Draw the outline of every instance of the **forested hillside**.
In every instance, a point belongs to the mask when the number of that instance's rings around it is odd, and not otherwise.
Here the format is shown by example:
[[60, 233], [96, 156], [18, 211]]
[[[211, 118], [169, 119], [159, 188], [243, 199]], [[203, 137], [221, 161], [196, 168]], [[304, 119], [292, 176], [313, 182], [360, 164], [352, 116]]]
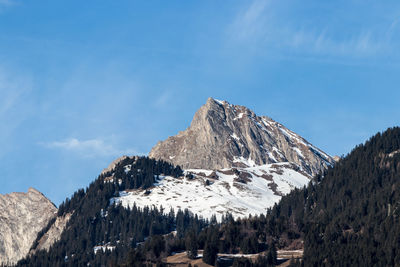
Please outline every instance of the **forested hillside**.
[[307, 196], [308, 212], [306, 219], [307, 224], [305, 228], [305, 262], [309, 265], [320, 265], [324, 263], [329, 266], [346, 264], [347, 265], [371, 266], [375, 265], [386, 266], [400, 265], [400, 257], [398, 253], [400, 246], [400, 228], [399, 224], [400, 206], [400, 128], [392, 128], [382, 134], [378, 134], [372, 138], [364, 145], [356, 147], [348, 157], [340, 162], [335, 168], [329, 170], [319, 184], [309, 187]]
[[[112, 181], [108, 179], [108, 173], [102, 173], [88, 188], [79, 190], [70, 198], [60, 205], [58, 215], [62, 216], [69, 212], [73, 214], [59, 241], [54, 244], [48, 252], [42, 250], [18, 263], [18, 266], [79, 266], [88, 265], [95, 266], [106, 265], [115, 266], [128, 258], [128, 252], [139, 245], [145, 245], [147, 253], [142, 255], [143, 261], [150, 262], [160, 261], [160, 251], [166, 251], [165, 244], [166, 240], [171, 239], [175, 235], [164, 236], [176, 230], [176, 236], [183, 238], [188, 230], [195, 229], [201, 230], [207, 222], [198, 218], [187, 211], [166, 211], [153, 208], [138, 208], [126, 209], [119, 205], [115, 205], [109, 200], [118, 195], [119, 191], [142, 187], [147, 188], [155, 182], [158, 176], [162, 174], [177, 177], [182, 175], [181, 169], [162, 161], [157, 161], [143, 157], [125, 159], [130, 162], [122, 162], [119, 166], [124, 166], [128, 163], [133, 167], [129, 171], [121, 170], [117, 165], [118, 181]], [[169, 252], [175, 249], [183, 250], [185, 244], [168, 243]], [[41, 231], [34, 246], [35, 246], [45, 231]], [[154, 237], [143, 243], [150, 236]]]
[[284, 222], [281, 226], [276, 228], [276, 237], [288, 230], [297, 232], [304, 237], [304, 266], [396, 266], [400, 264], [400, 257], [398, 253], [400, 246], [400, 229], [399, 225], [400, 203], [400, 128], [390, 128], [383, 133], [378, 133], [363, 145], [358, 146], [333, 168], [328, 169], [324, 175], [318, 175], [308, 187], [302, 190], [296, 190], [282, 198], [281, 202], [273, 208], [268, 217], [273, 220]]
[[85, 190], [79, 190], [72, 198], [61, 205], [59, 215], [69, 212], [73, 213], [73, 217], [58, 242], [47, 252], [42, 251], [19, 262], [19, 266], [77, 266], [89, 263], [95, 266], [102, 264], [112, 266], [142, 266], [149, 263], [163, 265], [163, 259], [174, 252], [187, 251], [188, 257], [195, 258], [199, 249], [203, 249], [203, 261], [212, 265], [219, 265], [217, 253], [246, 254], [265, 252], [253, 262], [243, 258], [236, 259], [233, 266], [271, 266], [276, 264], [276, 250], [281, 248], [292, 249], [300, 249], [304, 247], [304, 257], [302, 261], [292, 262], [293, 266], [299, 265], [310, 266], [393, 266], [400, 265], [400, 257], [397, 253], [400, 247], [400, 191], [400, 128], [391, 128], [383, 133], [378, 133], [363, 145], [357, 146], [353, 151], [324, 173], [316, 176], [306, 188], [294, 190], [264, 215], [235, 220], [229, 213], [219, 223], [214, 218], [209, 221], [202, 220], [188, 211], [168, 212], [148, 208], [140, 209], [136, 207], [126, 209], [109, 202], [113, 197], [117, 196], [119, 191], [131, 188], [148, 188], [162, 174], [177, 177], [182, 175], [181, 169], [167, 163], [144, 158], [129, 159], [130, 170], [126, 170], [127, 161], [117, 166], [117, 180], [109, 181], [107, 172], [103, 174]]

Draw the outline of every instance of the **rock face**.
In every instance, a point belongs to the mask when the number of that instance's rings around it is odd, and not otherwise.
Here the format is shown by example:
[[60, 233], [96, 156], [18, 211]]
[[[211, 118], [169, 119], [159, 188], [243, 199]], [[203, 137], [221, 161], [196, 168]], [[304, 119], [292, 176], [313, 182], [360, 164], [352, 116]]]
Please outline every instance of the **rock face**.
[[150, 157], [167, 161], [181, 166], [185, 169], [220, 169], [234, 167], [245, 167], [282, 162], [294, 163], [300, 167], [302, 171], [312, 176], [334, 163], [334, 159], [308, 142], [303, 138], [267, 116], [259, 116], [244, 106], [232, 105], [225, 101], [221, 101], [209, 98], [206, 103], [196, 112], [189, 128], [175, 136], [170, 137], [166, 140], [158, 143], [149, 153]]
[[27, 193], [14, 193], [3, 195], [0, 194], [0, 264], [11, 264], [15, 263], [20, 259], [27, 255], [31, 247], [33, 242], [36, 238], [39, 231], [46, 226], [51, 219], [56, 216], [57, 210], [53, 203], [49, 200], [41, 193], [33, 188], [29, 188]]
[[72, 213], [67, 213], [67, 214], [57, 217], [56, 219], [47, 232], [43, 234], [44, 235], [40, 238], [36, 247], [32, 247], [30, 251], [30, 254], [34, 254], [36, 251], [43, 250], [43, 249], [48, 251], [51, 246], [52, 245], [59, 240], [62, 233], [66, 226], [66, 225], [71, 217]]

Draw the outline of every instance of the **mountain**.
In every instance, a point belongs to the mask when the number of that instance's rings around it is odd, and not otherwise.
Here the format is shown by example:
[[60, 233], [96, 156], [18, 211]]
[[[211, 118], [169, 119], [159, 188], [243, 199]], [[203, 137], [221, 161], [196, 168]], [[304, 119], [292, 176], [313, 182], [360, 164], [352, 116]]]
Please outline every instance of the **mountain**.
[[[170, 256], [180, 254], [176, 258], [195, 259], [199, 251], [204, 263], [228, 266], [227, 259], [235, 266], [277, 266], [277, 255], [296, 255], [304, 258], [299, 262], [292, 262], [290, 266], [400, 266], [399, 248], [400, 232], [399, 224], [400, 210], [400, 128], [391, 128], [383, 133], [379, 133], [364, 144], [358, 146], [349, 154], [311, 178], [305, 167], [289, 161], [248, 165], [251, 161], [244, 159], [242, 164], [220, 169], [183, 169], [166, 161], [145, 157], [122, 157], [113, 162], [85, 189], [80, 189], [60, 205], [57, 214], [38, 235], [32, 247], [31, 254], [18, 262], [17, 266], [164, 266]], [[45, 245], [52, 230], [59, 233], [59, 237], [51, 239], [56, 242], [50, 246]], [[258, 211], [259, 205], [265, 205], [264, 212]], [[220, 214], [219, 219], [209, 215], [214, 213]], [[244, 216], [253, 212], [257, 216]], [[310, 181], [307, 186], [301, 187], [306, 181]], [[272, 206], [270, 200], [279, 202]], [[268, 195], [276, 198], [268, 200]], [[186, 256], [179, 252], [186, 251]]]
[[[268, 117], [259, 117], [245, 107], [237, 106], [210, 98], [204, 106], [197, 112], [189, 129], [156, 145], [150, 153], [151, 158], [132, 156], [124, 156], [111, 163], [88, 188], [79, 190], [59, 207], [57, 218], [52, 220], [38, 235], [32, 246], [30, 257], [20, 261], [19, 266], [39, 266], [51, 263], [72, 265], [84, 263], [98, 264], [105, 261], [103, 256], [112, 253], [106, 262], [121, 262], [130, 250], [136, 251], [138, 245], [145, 241], [151, 246], [153, 239], [146, 240], [147, 236], [164, 235], [176, 229], [176, 234], [164, 241], [173, 243], [167, 254], [184, 249], [186, 235], [197, 235], [210, 222], [215, 225], [215, 217], [222, 221], [239, 217], [245, 218], [250, 214], [263, 214], [283, 196], [296, 188], [301, 188], [309, 182], [313, 174], [320, 172], [333, 164], [333, 159], [298, 135]], [[159, 259], [159, 255], [147, 251], [154, 251], [146, 245], [141, 254], [146, 255], [147, 260]], [[186, 164], [180, 161], [187, 156]], [[183, 171], [176, 163], [185, 166]], [[203, 233], [205, 240], [209, 233]], [[204, 157], [204, 161], [194, 161]], [[264, 244], [258, 248], [266, 248]], [[81, 255], [78, 259], [75, 255]]]
[[27, 255], [39, 231], [47, 225], [50, 220], [56, 216], [57, 210], [53, 203], [49, 200], [40, 192], [33, 188], [29, 188], [27, 193], [14, 193], [3, 195], [0, 194], [0, 264], [15, 263], [20, 259]]
[[[189, 128], [175, 136], [170, 137], [166, 140], [157, 144], [150, 152], [149, 157], [166, 161], [185, 168], [185, 177], [175, 178], [164, 176], [160, 176], [154, 186], [146, 190], [140, 189], [121, 192], [119, 197], [113, 200], [127, 207], [135, 204], [141, 207], [151, 205], [158, 207], [188, 209], [205, 218], [210, 218], [214, 214], [219, 218], [228, 211], [235, 217], [245, 217], [251, 214], [263, 214], [283, 196], [295, 188], [300, 188], [307, 184], [312, 176], [324, 170], [335, 161], [328, 155], [308, 142], [303, 138], [279, 123], [266, 116], [259, 117], [248, 108], [209, 98], [206, 103], [196, 112]], [[111, 171], [111, 179], [121, 179]], [[128, 173], [132, 165], [125, 165], [125, 169]], [[113, 169], [114, 163], [111, 163], [109, 170]]]
[[[150, 196], [155, 187], [169, 177], [178, 180], [182, 179], [182, 170], [165, 162], [143, 157], [124, 157], [116, 161], [107, 169], [85, 190], [79, 190], [59, 208], [59, 216], [72, 213], [70, 221], [57, 242], [47, 251], [41, 250], [19, 262], [17, 266], [78, 266], [89, 265], [131, 266], [162, 265], [167, 261], [167, 257], [186, 250], [187, 258], [194, 252], [194, 259], [198, 248], [202, 251], [202, 260], [211, 265], [226, 263], [229, 256], [236, 266], [274, 266], [278, 263], [276, 254], [303, 255], [302, 262], [292, 262], [290, 266], [399, 266], [400, 212], [400, 128], [396, 127], [376, 135], [364, 144], [358, 146], [349, 154], [320, 174], [316, 175], [306, 187], [294, 189], [264, 214], [238, 219], [229, 215], [222, 217], [220, 223], [213, 219], [208, 221], [200, 220], [188, 211], [171, 211], [148, 207], [140, 208], [135, 205], [128, 209], [124, 208], [115, 200], [121, 197], [121, 192], [129, 192], [140, 189]], [[259, 257], [252, 262], [240, 256]], [[211, 172], [200, 175], [212, 176]], [[184, 177], [189, 180], [197, 177]]]
[[281, 162], [291, 162], [300, 167], [302, 171], [312, 176], [331, 165], [335, 162], [331, 157], [279, 123], [266, 116], [259, 116], [244, 106], [232, 105], [227, 102], [210, 98], [195, 114], [189, 128], [175, 136], [170, 137], [166, 140], [158, 143], [149, 153], [150, 157], [167, 161], [186, 169], [205, 169], [212, 170], [236, 167], [250, 167]]

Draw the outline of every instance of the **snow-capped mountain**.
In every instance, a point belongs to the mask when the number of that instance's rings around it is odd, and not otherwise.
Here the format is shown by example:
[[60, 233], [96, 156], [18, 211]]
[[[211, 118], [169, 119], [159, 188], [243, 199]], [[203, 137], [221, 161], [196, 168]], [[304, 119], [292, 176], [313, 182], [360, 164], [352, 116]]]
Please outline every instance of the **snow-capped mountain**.
[[29, 188], [27, 193], [14, 193], [3, 195], [0, 194], [0, 264], [13, 264], [27, 255], [39, 231], [48, 224], [49, 221], [56, 216], [57, 210], [53, 203], [49, 200], [41, 193], [35, 189]]
[[[148, 155], [152, 158], [159, 159], [184, 167], [183, 175], [157, 175], [155, 183], [151, 182], [149, 187], [130, 185], [134, 187], [127, 186], [127, 181], [139, 177], [144, 160], [139, 157], [130, 157], [124, 156], [112, 162], [108, 168], [103, 171], [99, 178], [105, 184], [113, 183], [116, 189], [120, 188], [119, 196], [111, 197], [109, 204], [120, 203], [126, 207], [135, 205], [140, 207], [149, 206], [163, 207], [167, 213], [170, 208], [179, 209], [187, 209], [205, 218], [210, 218], [214, 213], [219, 219], [228, 211], [235, 217], [243, 217], [265, 213], [267, 209], [279, 201], [281, 197], [295, 188], [300, 188], [307, 184], [313, 175], [335, 162], [331, 157], [279, 123], [266, 116], [259, 117], [246, 107], [228, 104], [230, 103], [209, 98], [206, 104], [197, 111], [189, 128], [175, 136], [157, 144]], [[41, 249], [48, 249], [60, 236], [72, 215], [72, 210], [55, 219], [51, 226], [40, 237], [31, 249], [31, 253]], [[31, 243], [36, 236], [31, 241], [24, 240], [24, 244]], [[23, 257], [28, 251], [20, 253]], [[13, 261], [18, 258], [8, 258]], [[22, 248], [26, 245], [17, 245]], [[47, 219], [42, 225], [47, 224]]]
[[[312, 176], [335, 162], [331, 157], [279, 123], [266, 116], [259, 117], [246, 107], [228, 104], [230, 103], [209, 98], [206, 103], [197, 111], [189, 128], [175, 136], [170, 137], [166, 140], [158, 143], [151, 151], [149, 157], [163, 160], [184, 167], [186, 176], [179, 178], [161, 176], [156, 184], [149, 190], [138, 189], [121, 192], [119, 196], [111, 201], [122, 203], [125, 207], [134, 205], [143, 206], [154, 205], [158, 207], [181, 209], [187, 208], [198, 215], [208, 218], [213, 214], [219, 217], [228, 212], [237, 217], [265, 213], [267, 209], [279, 201], [282, 195], [289, 193], [293, 189], [302, 187], [307, 184]], [[119, 161], [111, 163], [109, 170], [113, 169]], [[132, 166], [124, 166], [128, 171]]]
[[247, 167], [282, 162], [290, 162], [299, 166], [301, 170], [310, 175], [314, 175], [334, 163], [333, 158], [311, 144], [303, 138], [267, 116], [259, 116], [244, 106], [232, 105], [225, 101], [221, 101], [209, 98], [206, 103], [196, 112], [189, 128], [175, 136], [170, 137], [166, 140], [158, 143], [149, 153], [150, 157], [167, 161], [181, 166], [185, 169], [206, 169], [213, 170], [234, 167]]
[[[118, 212], [155, 212], [156, 209], [134, 209], [126, 210], [112, 205], [119, 202], [125, 207], [157, 207], [161, 214], [166, 213], [170, 216], [169, 210], [187, 209], [201, 217], [208, 218], [215, 214], [218, 220], [228, 212], [235, 218], [263, 214], [286, 194], [295, 188], [301, 188], [309, 182], [313, 175], [335, 163], [331, 157], [279, 123], [266, 116], [259, 117], [246, 107], [233, 105], [227, 102], [209, 98], [206, 104], [197, 111], [189, 128], [179, 134], [159, 143], [151, 150], [149, 157], [123, 156], [112, 162], [86, 190], [78, 190], [71, 199], [60, 205], [58, 212], [59, 216], [52, 219], [36, 238], [30, 250], [30, 256], [42, 249], [57, 255], [68, 247], [70, 252], [58, 259], [62, 262], [73, 260], [75, 247], [71, 246], [75, 241], [76, 235], [84, 225], [86, 230], [79, 234], [81, 239], [89, 242], [85, 247], [86, 255], [116, 249], [117, 244], [124, 235], [108, 236], [108, 226], [118, 221]], [[124, 223], [119, 222], [129, 234], [136, 229]], [[46, 262], [46, 258], [41, 258], [40, 262]], [[26, 255], [25, 250], [19, 257]], [[130, 236], [124, 236], [131, 242]]]

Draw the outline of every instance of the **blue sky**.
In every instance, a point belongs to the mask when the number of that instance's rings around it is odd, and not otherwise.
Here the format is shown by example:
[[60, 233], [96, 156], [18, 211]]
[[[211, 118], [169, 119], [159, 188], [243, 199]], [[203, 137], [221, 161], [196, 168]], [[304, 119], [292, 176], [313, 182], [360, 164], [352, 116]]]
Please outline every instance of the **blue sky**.
[[124, 154], [147, 154], [155, 143], [186, 128], [190, 123], [194, 113], [210, 96], [249, 107], [258, 114], [270, 116], [332, 155], [347, 154], [355, 146], [379, 131], [400, 124], [400, 1], [341, 0], [331, 1], [310, 0], [254, 1], [245, 0], [225, 1], [216, 0], [188, 1], [48, 1], [0, 0], [0, 171], [0, 193], [23, 191], [32, 186], [41, 191], [57, 205], [79, 188], [87, 186], [112, 160]]

